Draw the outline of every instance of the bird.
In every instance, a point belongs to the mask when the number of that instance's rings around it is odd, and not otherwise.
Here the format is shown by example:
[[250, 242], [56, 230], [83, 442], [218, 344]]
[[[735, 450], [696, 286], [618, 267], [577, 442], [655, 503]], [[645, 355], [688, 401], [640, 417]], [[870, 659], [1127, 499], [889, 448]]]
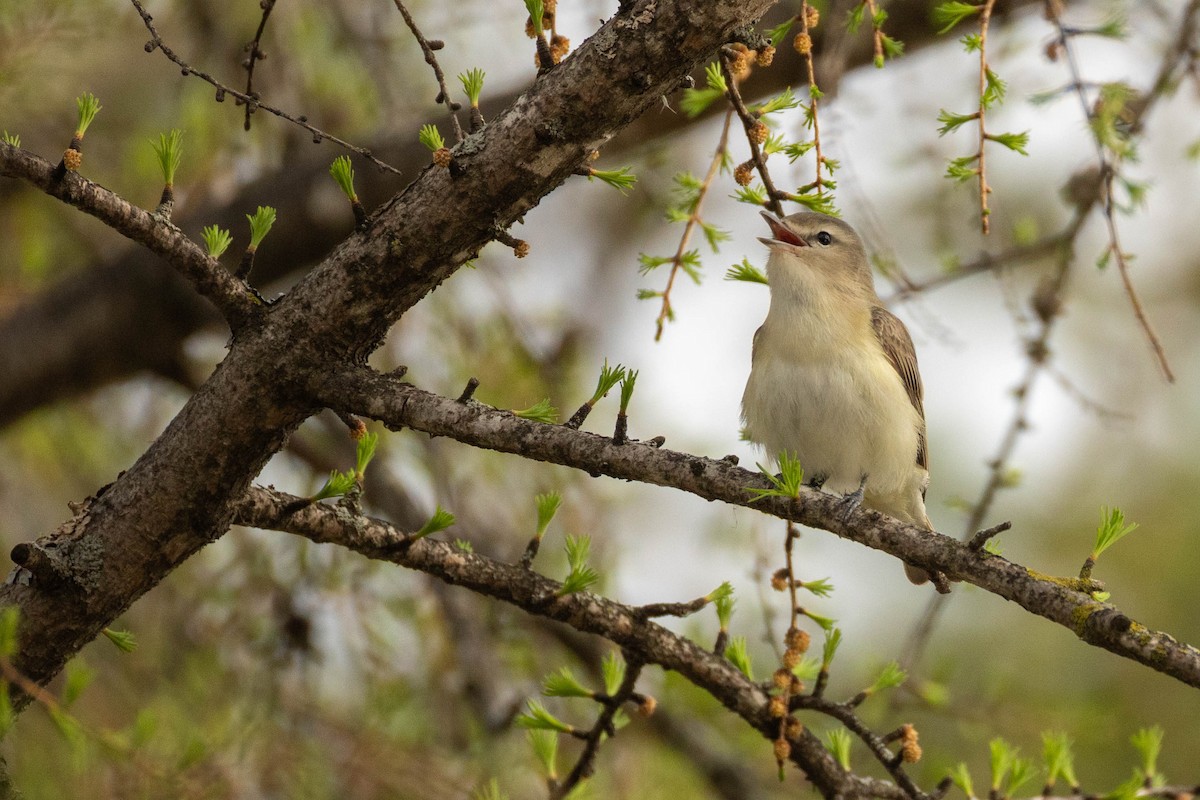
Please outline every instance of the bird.
[[[921, 528], [933, 530], [924, 504], [929, 478], [923, 388], [912, 338], [902, 321], [884, 307], [877, 294], [864, 245], [854, 229], [839, 218], [806, 210], [783, 218], [762, 211], [772, 236], [758, 239], [771, 251], [766, 266], [771, 299], [766, 319], [754, 335], [751, 368], [742, 399], [742, 417], [747, 440], [762, 446], [772, 460], [786, 453], [797, 460], [813, 486], [846, 494], [850, 508], [861, 505]], [[905, 573], [917, 585], [933, 578], [939, 592], [949, 587], [943, 577], [906, 563]]]

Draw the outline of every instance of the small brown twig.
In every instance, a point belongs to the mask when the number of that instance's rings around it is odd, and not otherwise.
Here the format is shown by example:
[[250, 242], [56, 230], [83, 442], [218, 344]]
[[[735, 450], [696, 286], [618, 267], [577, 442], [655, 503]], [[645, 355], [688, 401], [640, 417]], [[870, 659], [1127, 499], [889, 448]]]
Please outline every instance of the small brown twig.
[[986, 175], [986, 145], [988, 138], [986, 127], [986, 108], [984, 100], [988, 87], [987, 40], [991, 15], [996, 0], [986, 0], [980, 15], [979, 68], [978, 86], [980, 101], [978, 115], [978, 142], [977, 163], [980, 203], [981, 232], [986, 236], [990, 231], [990, 212], [988, 204], [988, 195], [991, 191]]
[[596, 696], [596, 700], [604, 705], [604, 709], [592, 727], [584, 736], [585, 746], [576, 763], [565, 779], [552, 785], [549, 794], [550, 800], [561, 800], [569, 795], [581, 781], [591, 776], [595, 769], [595, 760], [602, 742], [616, 733], [614, 721], [616, 714], [624, 704], [635, 697], [634, 687], [642, 671], [643, 663], [627, 652], [623, 655], [627, 663], [623, 681], [616, 693], [609, 697]]
[[[823, 186], [822, 172], [823, 158], [821, 144], [818, 110], [820, 93], [815, 78], [814, 61], [811, 44], [803, 55], [806, 65], [810, 104], [809, 108], [812, 122], [813, 140], [816, 165], [815, 188], [818, 196], [822, 194]], [[807, 0], [803, 0], [799, 16], [802, 35], [808, 37], [808, 42], [812, 41], [810, 28], [815, 27], [820, 13], [814, 8], [810, 7]]]
[[880, 736], [873, 732], [858, 715], [851, 703], [839, 703], [813, 695], [803, 695], [792, 698], [790, 705], [791, 710], [810, 710], [833, 718], [864, 743], [873, 756], [888, 772], [900, 787], [912, 798], [928, 798], [903, 769], [905, 750], [895, 754], [887, 746], [889, 742], [904, 738], [915, 738], [915, 731], [909, 726], [905, 726], [886, 736]]
[[[748, 109], [737, 86], [737, 80], [731, 68], [730, 54], [727, 48], [722, 50], [718, 60], [726, 83], [727, 95], [734, 109], [748, 132], [759, 122]], [[780, 200], [786, 196], [776, 188], [767, 168], [765, 155], [753, 137], [747, 137], [751, 153], [751, 158], [767, 192], [767, 204], [771, 211], [780, 217], [784, 214]]]
[[695, 229], [700, 223], [703, 203], [726, 155], [733, 111], [731, 108], [726, 112], [720, 137], [708, 170], [699, 188], [697, 198], [687, 220], [676, 251], [671, 261], [671, 266], [666, 285], [662, 293], [662, 303], [656, 322], [655, 341], [660, 341], [663, 333], [665, 324], [672, 314], [670, 297], [678, 272], [682, 269], [683, 259]]
[[[245, 47], [248, 54], [243, 64], [247, 72], [245, 95], [257, 100], [258, 96], [253, 90], [253, 81], [255, 64], [266, 57], [260, 46], [268, 19], [275, 4], [276, 0], [260, 0], [260, 6], [263, 13], [254, 37]], [[256, 106], [251, 103], [245, 103], [244, 130], [249, 131], [251, 126], [251, 116]]]
[[292, 123], [312, 133], [314, 143], [327, 140], [341, 147], [364, 157], [381, 169], [397, 175], [403, 174], [400, 170], [375, 157], [368, 149], [356, 146], [313, 125], [303, 116], [294, 116], [278, 108], [263, 103], [257, 98], [222, 83], [206, 72], [191, 66], [173, 51], [163, 40], [153, 23], [153, 19], [139, 0], [130, 0], [141, 17], [152, 38], [145, 46], [146, 52], [152, 52], [156, 49], [161, 50], [170, 61], [180, 67], [184, 76], [195, 76], [216, 88], [216, 98], [219, 103], [228, 95], [250, 106], [249, 113], [261, 109]]
[[419, 30], [412, 16], [401, 0], [394, 0], [395, 5], [402, 15], [407, 25], [421, 47], [426, 62], [432, 69], [439, 87], [439, 93], [435, 99], [435, 103], [444, 103], [449, 111], [457, 142], [461, 142], [465, 137], [456, 112], [462, 107], [459, 103], [452, 101], [445, 80], [444, 74], [433, 52], [442, 46], [442, 42], [438, 40], [427, 40]]

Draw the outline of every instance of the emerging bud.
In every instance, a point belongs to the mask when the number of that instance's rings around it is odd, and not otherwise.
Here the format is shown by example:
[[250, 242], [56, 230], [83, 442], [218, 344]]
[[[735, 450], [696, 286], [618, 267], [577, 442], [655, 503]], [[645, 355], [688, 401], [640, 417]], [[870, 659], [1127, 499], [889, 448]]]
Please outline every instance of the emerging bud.
[[798, 33], [793, 41], [793, 46], [797, 53], [801, 55], [808, 55], [812, 49], [812, 40], [808, 33]]
[[758, 51], [756, 59], [757, 65], [761, 67], [768, 67], [772, 64], [776, 49], [773, 45], [767, 45], [766, 47]]

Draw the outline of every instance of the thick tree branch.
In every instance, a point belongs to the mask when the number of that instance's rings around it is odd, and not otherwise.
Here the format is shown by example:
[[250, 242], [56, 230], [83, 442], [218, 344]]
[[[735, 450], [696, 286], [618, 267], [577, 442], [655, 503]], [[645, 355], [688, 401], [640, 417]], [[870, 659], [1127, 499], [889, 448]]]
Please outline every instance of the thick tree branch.
[[730, 463], [636, 443], [615, 446], [608, 437], [525, 420], [475, 402], [464, 404], [423, 391], [398, 379], [362, 369], [345, 369], [325, 377], [311, 389], [321, 402], [333, 408], [377, 419], [394, 429], [406, 427], [480, 447], [580, 469], [588, 473], [676, 488], [708, 499], [751, 508], [831, 533], [892, 555], [916, 566], [945, 573], [951, 580], [967, 581], [1069, 629], [1083, 640], [1200, 688], [1200, 651], [1162, 632], [1150, 630], [1130, 619], [1115, 606], [1095, 600], [1087, 592], [1100, 587], [1037, 574], [1004, 558], [975, 550], [957, 539], [913, 527], [861, 507], [847, 516], [840, 497], [803, 487], [797, 499], [770, 497], [754, 502], [748, 488], [768, 488], [764, 478]]
[[58, 178], [54, 164], [26, 150], [0, 142], [0, 176], [18, 178], [100, 220], [116, 231], [160, 256], [191, 283], [197, 292], [211, 301], [235, 329], [261, 310], [261, 305], [243, 283], [226, 271], [197, 244], [184, 235], [178, 227], [126, 201], [114, 193], [72, 171]]
[[[290, 532], [320, 543], [334, 543], [374, 559], [383, 560], [430, 574], [448, 583], [515, 605], [529, 613], [563, 622], [580, 631], [599, 635], [648, 662], [677, 672], [707, 692], [765, 736], [774, 740], [779, 724], [768, 715], [768, 694], [723, 658], [647, 619], [635, 608], [587, 592], [557, 596], [561, 584], [518, 565], [499, 562], [448, 543], [426, 539], [414, 540], [384, 521], [353, 515], [340, 507], [317, 504], [306, 506], [301, 498], [255, 486], [236, 505], [235, 520], [242, 525]], [[892, 784], [843, 772], [823, 745], [806, 728], [793, 740], [791, 757], [824, 796], [901, 798], [910, 796]]]

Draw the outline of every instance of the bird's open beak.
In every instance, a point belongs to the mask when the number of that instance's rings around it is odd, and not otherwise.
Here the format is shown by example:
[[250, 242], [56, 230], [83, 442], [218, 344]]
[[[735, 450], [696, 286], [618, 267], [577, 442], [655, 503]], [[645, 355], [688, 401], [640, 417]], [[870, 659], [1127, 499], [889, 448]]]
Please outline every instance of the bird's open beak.
[[808, 243], [789, 228], [785, 221], [765, 210], [760, 213], [769, 226], [773, 235], [772, 238], [759, 237], [759, 241], [770, 248], [774, 248], [780, 245], [790, 245], [796, 247], [809, 247]]

